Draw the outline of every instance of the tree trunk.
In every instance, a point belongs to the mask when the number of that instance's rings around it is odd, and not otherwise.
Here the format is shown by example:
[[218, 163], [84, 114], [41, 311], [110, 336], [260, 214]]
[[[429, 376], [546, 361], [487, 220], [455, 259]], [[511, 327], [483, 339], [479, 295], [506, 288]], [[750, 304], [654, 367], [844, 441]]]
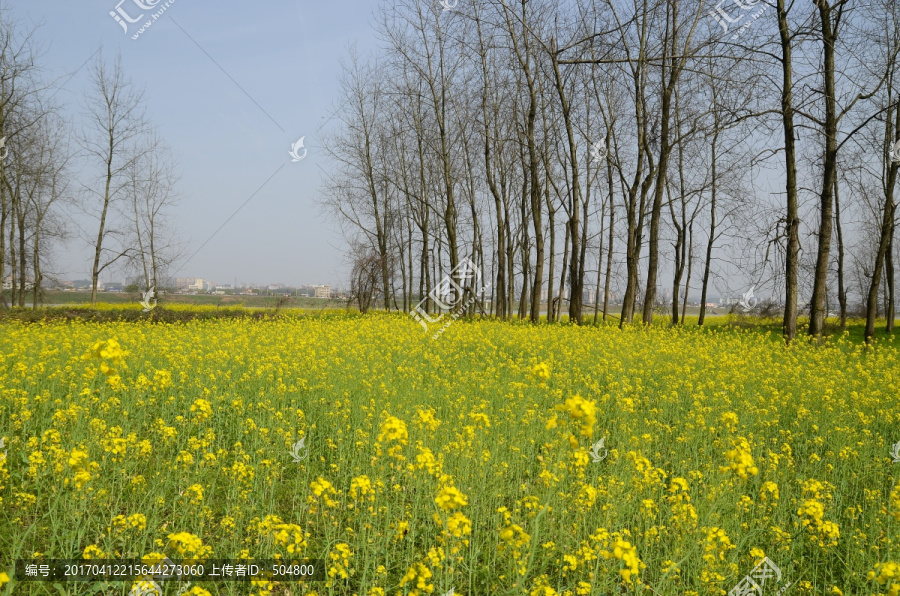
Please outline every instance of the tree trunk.
[[579, 298], [583, 309], [584, 297], [584, 281], [586, 261], [586, 250], [588, 242], [588, 209], [590, 202], [590, 194], [586, 193], [585, 199], [582, 203], [582, 216], [581, 220], [582, 226], [582, 235], [580, 245], [580, 260], [579, 269], [582, 280]]
[[[614, 195], [614, 186], [612, 165], [609, 159], [607, 159], [607, 168], [609, 187], [609, 203], [610, 207], [609, 228], [608, 248], [606, 272], [604, 290], [603, 320], [606, 321], [608, 313], [608, 307], [609, 303], [614, 239], [614, 210], [615, 206]], [[607, 155], [610, 155], [610, 145], [611, 141], [607, 138]]]
[[523, 170], [522, 200], [520, 204], [521, 210], [522, 240], [521, 248], [522, 260], [522, 285], [519, 303], [519, 319], [524, 320], [528, 312], [528, 291], [530, 287], [531, 268], [530, 265], [530, 252], [531, 244], [528, 232], [528, 226], [527, 205], [524, 198], [530, 196], [528, 190], [529, 183], [528, 170], [523, 157], [521, 165]]
[[598, 260], [597, 265], [598, 268], [594, 304], [594, 325], [598, 324], [600, 296], [602, 279], [602, 264], [604, 252], [604, 247], [603, 226], [605, 218], [606, 206], [605, 200], [601, 205], [600, 229], [599, 236]]
[[17, 205], [18, 233], [19, 251], [18, 249], [20, 279], [19, 287], [18, 306], [24, 309], [26, 302], [27, 268], [26, 249], [27, 245], [26, 230], [26, 212], [27, 204], [19, 197], [16, 204]]
[[575, 135], [571, 115], [571, 108], [563, 86], [563, 82], [559, 66], [559, 57], [556, 49], [555, 40], [551, 40], [551, 55], [556, 87], [559, 98], [569, 146], [569, 159], [571, 171], [571, 208], [569, 221], [571, 248], [572, 249], [569, 280], [570, 286], [569, 321], [578, 324], [582, 322], [584, 244], [582, 240], [581, 222], [582, 200], [582, 191], [580, 185], [580, 178]]
[[550, 204], [549, 193], [549, 185], [545, 183], [545, 192], [548, 209], [549, 231], [550, 239], [548, 272], [548, 278], [547, 323], [553, 323], [555, 320], [554, 304], [552, 299], [555, 269], [555, 212]]
[[[893, 198], [893, 189], [897, 175], [897, 164], [891, 164], [889, 169], [887, 190], [883, 212], [879, 242], [873, 272], [868, 291], [866, 306], [865, 342], [871, 344], [875, 336], [875, 327], [878, 311], [878, 295], [880, 280], [888, 252], [890, 241], [889, 237], [896, 208]], [[889, 285], [891, 276], [887, 276]]]
[[100, 262], [105, 231], [106, 220], [111, 198], [111, 189], [113, 176], [112, 165], [113, 158], [115, 154], [114, 136], [111, 130], [110, 132], [107, 158], [103, 208], [101, 212], [99, 228], [95, 248], [92, 270], [92, 284], [91, 305], [96, 304], [98, 290], [100, 267]]
[[497, 259], [496, 284], [497, 316], [502, 320], [506, 320], [508, 312], [507, 308], [506, 267], [506, 242], [503, 201], [494, 177], [491, 159], [491, 139], [487, 104], [490, 81], [487, 64], [486, 50], [483, 43], [481, 28], [481, 20], [477, 18], [476, 23], [480, 42], [483, 80], [482, 103], [482, 115], [484, 122], [484, 158], [486, 179], [494, 202], [497, 231]]
[[[537, 185], [537, 161], [532, 161], [530, 165], [532, 179], [531, 186], [531, 203], [532, 219], [534, 227], [535, 253], [535, 264], [533, 274], [533, 284], [531, 294], [530, 318], [532, 323], [540, 323], [540, 313], [543, 270], [545, 254], [542, 215], [542, 198], [540, 189]], [[536, 155], [530, 155], [529, 160], [536, 159]], [[528, 153], [532, 154], [534, 150], [530, 149]]]
[[[650, 235], [648, 247], [648, 268], [643, 309], [643, 324], [651, 325], [656, 299], [659, 253], [659, 233], [663, 195], [667, 188], [668, 162], [670, 150], [669, 135], [671, 110], [673, 93], [687, 56], [676, 56], [676, 41], [678, 29], [677, 1], [669, 1], [667, 5], [666, 34], [664, 38], [664, 54], [662, 62], [661, 82], [664, 86], [661, 93], [660, 128], [659, 148], [660, 152], [650, 224]], [[682, 53], [686, 54], [690, 37], [689, 35]], [[667, 62], [668, 60], [668, 81], [666, 80]]]
[[797, 190], [796, 151], [792, 97], [793, 86], [792, 77], [792, 60], [791, 33], [784, 0], [776, 0], [781, 50], [782, 73], [781, 112], [785, 146], [786, 198], [785, 231], [787, 238], [785, 265], [785, 307], [783, 321], [783, 337], [788, 344], [796, 337], [797, 328], [799, 255], [799, 229], [800, 225]]
[[531, 293], [531, 299], [530, 318], [532, 323], [539, 323], [542, 288], [543, 269], [545, 255], [542, 214], [542, 195], [538, 175], [539, 159], [535, 143], [534, 136], [537, 107], [537, 97], [529, 73], [528, 77], [530, 98], [526, 129], [530, 180], [529, 184], [531, 213], [534, 230], [535, 252], [535, 264], [533, 274], [533, 283]]
[[837, 235], [838, 260], [837, 264], [838, 284], [838, 296], [840, 311], [840, 326], [842, 330], [846, 328], [847, 316], [847, 298], [844, 283], [844, 248], [841, 223], [839, 192], [839, 183], [835, 175], [834, 186], [835, 222], [835, 227]]
[[893, 333], [895, 320], [895, 304], [894, 281], [895, 279], [893, 253], [893, 242], [895, 225], [893, 217], [890, 226], [889, 241], [886, 258], [886, 278], [888, 294], [888, 304], [886, 314], [886, 333]]
[[503, 205], [505, 216], [505, 235], [507, 239], [506, 251], [507, 275], [507, 282], [508, 286], [507, 297], [508, 303], [506, 309], [509, 318], [512, 318], [515, 296], [515, 246], [512, 231], [510, 214], [509, 209], [510, 200], [508, 194], [505, 179], [501, 185], [503, 189]]
[[39, 303], [40, 292], [42, 277], [40, 265], [39, 240], [40, 236], [40, 217], [36, 222], [33, 237], [33, 262], [32, 264], [34, 277], [33, 296], [33, 310], [37, 310]]
[[666, 188], [668, 153], [668, 143], [669, 121], [671, 105], [671, 94], [668, 86], [662, 95], [661, 110], [660, 155], [655, 185], [654, 197], [651, 211], [648, 250], [648, 266], [642, 317], [642, 323], [649, 326], [652, 322], [653, 314], [656, 298], [656, 290], [658, 266], [659, 240], [659, 233], [663, 195]]
[[[686, 265], [687, 256], [686, 251], [686, 200], [685, 196], [686, 188], [684, 177], [684, 154], [683, 143], [679, 138], [678, 145], [678, 165], [679, 187], [679, 197], [681, 209], [680, 224], [676, 216], [671, 197], [669, 202], [670, 212], [676, 232], [675, 257], [675, 269], [673, 277], [672, 310], [672, 325], [676, 327], [679, 323], [679, 304], [680, 286]], [[677, 129], [676, 134], [680, 137], [681, 122], [679, 109], [676, 102], [676, 123]]]
[[690, 222], [688, 230], [688, 245], [687, 268], [685, 283], [684, 297], [682, 303], [681, 324], [684, 325], [687, 305], [689, 297], [690, 281], [692, 273], [693, 255], [693, 221]]
[[624, 292], [620, 322], [620, 328], [632, 321], [634, 309], [634, 299], [637, 291], [638, 279], [639, 243], [637, 224], [637, 196], [636, 198], [637, 188], [636, 187], [629, 190], [628, 202], [626, 204], [626, 222], [627, 226], [626, 245], [626, 265], [627, 273], [626, 288]]
[[835, 52], [836, 32], [832, 30], [831, 9], [827, 0], [818, 0], [823, 49], [823, 67], [825, 114], [824, 127], [825, 146], [822, 182], [822, 190], [820, 196], [820, 221], [818, 237], [818, 246], [810, 314], [809, 336], [820, 340], [823, 333], [832, 230], [833, 226], [833, 192], [836, 169], [837, 145], [836, 137], [837, 127], [835, 96]]
[[[886, 280], [891, 292], [891, 300], [888, 304], [887, 322], [888, 330], [892, 330], [893, 276], [891, 259], [891, 248], [896, 205], [894, 198], [894, 190], [900, 165], [886, 157], [882, 158], [886, 160], [887, 178], [884, 185], [885, 198], [883, 207], [878, 246], [872, 275], [868, 291], [866, 305], [866, 322], [864, 335], [867, 346], [871, 344], [875, 336], [875, 326], [878, 313], [878, 295], [881, 275], [886, 263], [891, 263], [890, 272]], [[900, 132], [900, 105], [891, 106], [891, 110], [897, 111], [893, 114], [889, 111], [886, 117], [885, 126], [885, 137], [889, 142], [896, 133]], [[892, 114], [895, 119], [892, 130], [891, 118]]]
[[6, 224], [9, 212], [7, 198], [7, 189], [6, 168], [2, 161], [0, 161], [0, 308], [7, 308], [4, 286], [5, 276], [6, 238], [5, 234]]
[[564, 246], [564, 254], [563, 265], [560, 277], [558, 295], [558, 305], [555, 310], [556, 310], [557, 321], [561, 321], [561, 315], [563, 299], [563, 293], [565, 285], [565, 279], [568, 271], [567, 267], [570, 253], [570, 229], [568, 225], [566, 227], [566, 236]]
[[15, 195], [11, 192], [11, 209], [9, 225], [9, 242], [11, 277], [10, 300], [11, 306], [16, 307], [17, 297], [16, 293], [18, 281], [18, 267], [16, 255], [16, 238], [15, 234], [16, 226], [16, 221]]

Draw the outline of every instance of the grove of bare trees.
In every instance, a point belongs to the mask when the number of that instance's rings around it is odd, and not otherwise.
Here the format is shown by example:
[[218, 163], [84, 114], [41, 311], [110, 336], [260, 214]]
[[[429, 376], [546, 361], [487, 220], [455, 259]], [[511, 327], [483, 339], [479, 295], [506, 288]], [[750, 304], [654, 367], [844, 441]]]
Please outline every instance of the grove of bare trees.
[[618, 317], [620, 326], [667, 311], [673, 324], [683, 324], [690, 292], [699, 292], [700, 325], [706, 320], [708, 296], [736, 287], [767, 292], [783, 314], [783, 336], [788, 343], [801, 333], [797, 319], [809, 318], [808, 335], [821, 338], [827, 317], [865, 316], [867, 340], [875, 337], [877, 319], [886, 318], [887, 332], [893, 331], [896, 203], [894, 193], [900, 161], [900, 109], [897, 78], [900, 47], [900, 5], [890, 0], [722, 0], [717, 3], [671, 0], [481, 0], [451, 5], [434, 0], [392, 0], [376, 12], [379, 51], [363, 58], [350, 48], [334, 113], [341, 123], [325, 142], [333, 165], [322, 189], [322, 204], [342, 226], [372, 287], [377, 285], [382, 308], [411, 310], [422, 298], [430, 311], [429, 290], [464, 258], [471, 258], [491, 281], [490, 314], [560, 322], [566, 302], [573, 323]]
[[144, 113], [142, 94], [127, 77], [119, 58], [110, 63], [98, 52], [88, 68], [90, 83], [82, 101], [80, 125], [74, 124], [57, 97], [60, 89], [75, 73], [64, 73], [54, 79], [41, 65], [41, 53], [34, 30], [18, 20], [0, 3], [0, 173], [0, 282], [10, 293], [0, 291], [0, 308], [24, 307], [29, 293], [35, 309], [40, 304], [45, 280], [56, 281], [52, 267], [54, 250], [69, 242], [82, 242], [91, 248], [92, 303], [96, 301], [101, 274], [113, 267], [148, 288], [160, 285], [164, 274], [181, 253], [171, 213], [177, 201], [175, 163], [169, 150], [148, 123]]

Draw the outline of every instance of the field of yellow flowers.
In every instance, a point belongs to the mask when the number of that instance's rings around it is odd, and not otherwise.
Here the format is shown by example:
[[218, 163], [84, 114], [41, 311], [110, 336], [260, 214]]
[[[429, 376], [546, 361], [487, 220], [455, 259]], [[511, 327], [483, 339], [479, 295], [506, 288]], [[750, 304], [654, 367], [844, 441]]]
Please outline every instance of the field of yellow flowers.
[[[533, 326], [487, 321], [457, 321], [434, 341], [410, 317], [385, 315], [308, 317], [288, 314], [269, 320], [213, 320], [172, 323], [0, 322], [0, 594], [128, 594], [133, 585], [15, 582], [12, 560], [91, 558], [323, 559], [328, 579], [310, 583], [197, 583], [185, 594], [398, 595], [725, 595], [767, 557], [781, 572], [763, 585], [765, 594], [900, 594], [900, 463], [892, 463], [891, 446], [900, 440], [900, 350], [888, 340], [868, 351], [843, 336], [821, 346], [785, 346], [756, 330]], [[303, 438], [304, 456], [296, 463], [290, 451]]]

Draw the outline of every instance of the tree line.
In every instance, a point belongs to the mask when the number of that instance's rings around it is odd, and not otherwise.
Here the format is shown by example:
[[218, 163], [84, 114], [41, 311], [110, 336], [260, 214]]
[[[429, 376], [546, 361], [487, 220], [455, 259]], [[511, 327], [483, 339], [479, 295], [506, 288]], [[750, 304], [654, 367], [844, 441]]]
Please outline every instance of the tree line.
[[14, 18], [7, 6], [0, 2], [0, 139], [4, 143], [0, 153], [0, 283], [12, 290], [0, 293], [0, 309], [26, 306], [27, 294], [31, 293], [33, 309], [39, 306], [45, 282], [58, 280], [53, 268], [54, 251], [69, 242], [80, 241], [91, 248], [92, 303], [96, 302], [100, 276], [115, 267], [146, 288], [159, 287], [167, 270], [183, 252], [172, 219], [172, 209], [178, 202], [176, 166], [171, 151], [150, 124], [145, 111], [143, 92], [129, 79], [119, 58], [107, 62], [98, 49], [85, 68], [90, 80], [85, 92], [72, 110], [65, 110], [60, 97], [72, 98], [64, 86], [77, 72], [54, 77], [41, 65], [42, 51], [34, 28], [28, 28]]
[[[891, 0], [719, 0], [479, 0], [451, 5], [433, 0], [392, 0], [376, 11], [377, 51], [363, 59], [351, 47], [341, 74], [342, 92], [333, 109], [339, 124], [323, 143], [332, 163], [320, 199], [348, 237], [352, 285], [361, 305], [409, 311], [421, 299], [430, 313], [439, 307], [428, 297], [432, 287], [467, 258], [475, 262], [492, 284], [487, 306], [496, 317], [541, 320], [545, 299], [547, 321], [560, 321], [568, 294], [568, 318], [578, 324], [612, 317], [611, 300], [621, 302], [619, 325], [652, 322], [664, 295], [671, 324], [683, 324], [689, 291], [700, 291], [699, 325], [704, 325], [710, 292], [736, 277], [771, 292], [783, 314], [783, 335], [788, 342], [798, 335], [798, 316], [809, 315], [808, 335], [821, 338], [828, 314], [865, 316], [867, 341], [873, 338], [879, 316], [893, 332], [895, 296], [895, 186], [900, 163], [898, 85], [900, 6]], [[597, 293], [592, 305], [582, 299], [589, 288]]]

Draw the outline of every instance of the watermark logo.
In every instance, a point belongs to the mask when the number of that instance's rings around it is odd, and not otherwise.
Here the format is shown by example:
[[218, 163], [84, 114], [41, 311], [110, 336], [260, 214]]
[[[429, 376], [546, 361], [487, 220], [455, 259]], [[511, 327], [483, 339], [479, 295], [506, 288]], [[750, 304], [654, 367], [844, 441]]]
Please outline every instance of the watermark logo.
[[440, 3], [443, 8], [443, 11], [447, 11], [455, 8], [458, 6], [459, 0], [454, 0], [451, 4], [450, 0], [441, 0]]
[[608, 152], [606, 145], [606, 138], [593, 144], [591, 150], [592, 160], [597, 163], [602, 163], [607, 156]]
[[897, 164], [900, 163], [900, 140], [899, 140], [893, 144], [889, 153], [891, 163]]
[[[431, 339], [436, 339], [450, 324], [465, 312], [479, 296], [483, 296], [488, 290], [491, 284], [481, 287], [482, 277], [480, 269], [468, 256], [460, 262], [455, 269], [445, 276], [417, 306], [410, 314], [428, 333], [428, 324], [435, 324], [441, 321], [446, 313], [441, 311], [450, 311], [450, 318]], [[439, 311], [433, 316], [429, 315], [425, 307], [429, 299], [433, 302]], [[466, 293], [471, 293], [468, 299], [464, 298]]]
[[[126, 36], [129, 32], [129, 25], [135, 25], [143, 21], [146, 11], [150, 11], [156, 8], [164, 0], [130, 0], [133, 5], [129, 11], [122, 7], [128, 0], [120, 0], [113, 10], [108, 13], [122, 28]], [[151, 14], [149, 20], [140, 25], [139, 29], [131, 38], [135, 40], [143, 34], [176, 0], [167, 0], [155, 13]], [[131, 15], [139, 11], [145, 11], [133, 17]]]
[[[900, 463], [900, 442], [898, 442], [892, 446], [891, 456], [893, 457], [892, 463]], [[2, 447], [2, 440], [0, 440], [0, 447]]]
[[[308, 456], [308, 447], [305, 446], [305, 436], [296, 443], [292, 445], [292, 449], [289, 454], [293, 457], [294, 463], [299, 463], [303, 460]], [[301, 451], [304, 452], [302, 456], [300, 455]]]
[[6, 146], [6, 137], [2, 137], [0, 140], [0, 161], [6, 161], [9, 155], [9, 150]]
[[[605, 441], [605, 436], [593, 445], [591, 450], [589, 453], [592, 459], [593, 463], [598, 463], [604, 460], [608, 455], [608, 449], [605, 449], [604, 445]], [[601, 449], [603, 451], [603, 455], [601, 457], [600, 453]]]
[[[730, 26], [742, 20], [750, 10], [760, 3], [760, 0], [721, 0], [709, 14], [716, 20], [723, 29], [723, 33], [728, 33]], [[740, 27], [730, 38], [733, 40], [740, 36], [741, 32], [753, 24], [751, 23], [759, 18], [768, 6], [766, 2], [753, 14], [749, 21]], [[739, 10], [730, 14], [722, 6], [733, 4], [737, 6]]]
[[142, 295], [144, 297], [140, 303], [143, 308], [143, 312], [149, 312], [153, 310], [157, 305], [158, 301], [155, 297], [155, 285]]
[[142, 19], [144, 15], [143, 13], [133, 18], [121, 6], [128, 0], [120, 0], [120, 2], [116, 5], [115, 10], [109, 12], [110, 16], [112, 16], [117, 23], [122, 27], [125, 34], [128, 34], [128, 24], [133, 24], [138, 22]]
[[[748, 596], [752, 594], [762, 595], [764, 587], [768, 581], [774, 578], [776, 583], [781, 583], [782, 571], [768, 558], [764, 557], [762, 561], [729, 592], [727, 596]], [[783, 594], [792, 583], [789, 582], [780, 588], [777, 594]]]
[[739, 302], [740, 307], [746, 312], [748, 312], [755, 308], [758, 303], [758, 301], [754, 295], [755, 286], [752, 286], [748, 292], [743, 295]]
[[[292, 145], [292, 148], [289, 154], [292, 158], [292, 162], [298, 162], [305, 158], [307, 154], [307, 151], [304, 147], [304, 142], [305, 136], [300, 138], [297, 142]], [[297, 152], [301, 149], [303, 149], [303, 154], [301, 155]]]

